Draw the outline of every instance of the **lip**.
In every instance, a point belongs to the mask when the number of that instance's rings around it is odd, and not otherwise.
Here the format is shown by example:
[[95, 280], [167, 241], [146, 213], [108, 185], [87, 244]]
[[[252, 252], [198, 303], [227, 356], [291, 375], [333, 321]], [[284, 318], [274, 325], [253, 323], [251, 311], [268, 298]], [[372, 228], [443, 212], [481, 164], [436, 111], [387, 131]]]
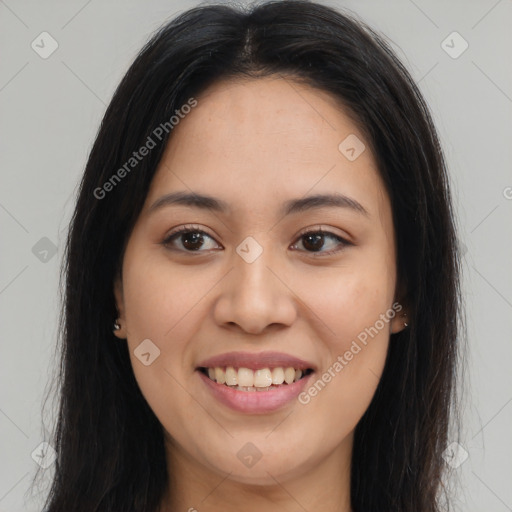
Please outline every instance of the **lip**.
[[216, 355], [201, 362], [196, 369], [201, 367], [206, 368], [224, 367], [231, 366], [235, 368], [243, 367], [255, 370], [266, 368], [287, 367], [304, 370], [311, 369], [316, 372], [316, 366], [312, 363], [285, 353], [270, 351], [258, 352], [260, 353], [240, 352], [232, 352]]
[[211, 379], [200, 371], [195, 371], [212, 394], [219, 402], [238, 412], [249, 414], [261, 414], [270, 413], [279, 409], [294, 400], [302, 391], [306, 386], [310, 379], [315, 374], [314, 372], [291, 384], [284, 384], [267, 391], [254, 391], [250, 392], [238, 390], [229, 387], [224, 384], [219, 384]]

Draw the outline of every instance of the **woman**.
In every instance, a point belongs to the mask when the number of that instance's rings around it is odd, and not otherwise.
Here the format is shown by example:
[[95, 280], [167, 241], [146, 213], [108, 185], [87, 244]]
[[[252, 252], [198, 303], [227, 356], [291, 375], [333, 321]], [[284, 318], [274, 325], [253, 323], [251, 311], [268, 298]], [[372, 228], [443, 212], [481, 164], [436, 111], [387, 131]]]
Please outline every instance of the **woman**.
[[444, 471], [443, 456], [453, 407], [460, 297], [455, 232], [444, 160], [429, 111], [411, 77], [383, 40], [362, 23], [319, 4], [293, 0], [266, 3], [246, 11], [219, 5], [194, 8], [164, 26], [143, 49], [120, 84], [108, 108], [87, 164], [69, 234], [66, 258], [66, 299], [63, 314], [62, 396], [54, 445], [58, 455], [54, 480], [45, 511], [154, 511], [307, 510], [423, 512], [439, 511]]

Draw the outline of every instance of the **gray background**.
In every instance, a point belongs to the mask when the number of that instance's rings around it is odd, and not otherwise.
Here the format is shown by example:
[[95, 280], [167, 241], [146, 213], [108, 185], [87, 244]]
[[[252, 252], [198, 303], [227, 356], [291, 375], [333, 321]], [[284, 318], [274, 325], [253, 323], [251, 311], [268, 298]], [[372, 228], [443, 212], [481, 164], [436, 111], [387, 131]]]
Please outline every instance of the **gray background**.
[[[105, 108], [122, 75], [152, 31], [181, 10], [197, 5], [196, 1], [28, 1], [0, 0], [0, 152], [1, 164], [0, 219], [2, 238], [0, 278], [1, 344], [0, 371], [0, 512], [39, 511], [42, 497], [32, 499], [26, 492], [38, 466], [31, 455], [49, 436], [42, 423], [42, 401], [54, 371], [59, 301], [59, 268], [67, 226], [73, 206], [76, 188]], [[466, 511], [512, 511], [512, 428], [511, 343], [512, 319], [512, 198], [511, 145], [512, 82], [511, 46], [512, 0], [445, 1], [330, 1], [326, 4], [350, 9], [387, 37], [418, 82], [434, 114], [449, 165], [464, 252], [464, 289], [468, 321], [468, 369], [465, 387], [464, 429], [460, 443], [470, 456], [452, 472], [461, 485], [458, 495], [458, 509]], [[60, 46], [47, 60], [40, 57], [30, 45], [45, 30]], [[470, 46], [456, 59], [447, 54], [461, 49], [462, 40], [446, 37], [456, 30]], [[45, 427], [49, 429], [54, 418], [51, 403], [46, 405]], [[49, 481], [53, 465], [44, 471]], [[462, 459], [460, 449], [453, 465]]]

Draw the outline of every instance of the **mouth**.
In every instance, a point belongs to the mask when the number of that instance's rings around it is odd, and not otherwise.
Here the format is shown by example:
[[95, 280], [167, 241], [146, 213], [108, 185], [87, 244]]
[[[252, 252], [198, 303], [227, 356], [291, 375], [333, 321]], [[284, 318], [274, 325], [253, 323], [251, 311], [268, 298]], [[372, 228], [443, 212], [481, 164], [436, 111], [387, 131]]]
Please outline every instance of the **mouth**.
[[196, 373], [205, 386], [205, 390], [220, 406], [225, 406], [237, 412], [247, 414], [264, 414], [271, 413], [293, 403], [315, 374], [317, 367], [312, 363], [287, 353], [271, 351], [264, 351], [259, 353], [243, 352], [232, 352], [216, 355], [200, 362], [196, 368]]
[[[223, 383], [218, 382], [207, 375], [211, 367], [201, 367], [196, 373], [205, 386], [206, 391], [214, 398], [219, 405], [225, 406], [239, 413], [256, 415], [269, 414], [293, 403], [308, 384], [309, 380], [314, 376], [314, 372], [305, 371], [296, 381], [294, 374], [294, 379], [290, 384], [284, 381], [280, 384], [272, 384], [259, 387], [255, 385], [245, 386]], [[255, 373], [259, 371], [242, 367], [242, 380], [244, 375], [251, 376], [246, 370]], [[258, 384], [260, 376], [256, 375], [252, 384]], [[278, 383], [280, 370], [276, 371]], [[291, 369], [288, 373], [291, 381]], [[219, 372], [221, 381], [223, 374]], [[242, 384], [249, 382], [241, 380]], [[226, 371], [224, 371], [224, 379], [226, 376]], [[227, 376], [231, 376], [229, 370]]]
[[253, 369], [245, 367], [221, 366], [213, 367], [200, 367], [196, 369], [208, 378], [216, 383], [238, 391], [249, 392], [267, 392], [281, 387], [285, 387], [304, 379], [313, 372], [313, 368], [295, 368], [291, 366], [286, 367], [282, 366]]

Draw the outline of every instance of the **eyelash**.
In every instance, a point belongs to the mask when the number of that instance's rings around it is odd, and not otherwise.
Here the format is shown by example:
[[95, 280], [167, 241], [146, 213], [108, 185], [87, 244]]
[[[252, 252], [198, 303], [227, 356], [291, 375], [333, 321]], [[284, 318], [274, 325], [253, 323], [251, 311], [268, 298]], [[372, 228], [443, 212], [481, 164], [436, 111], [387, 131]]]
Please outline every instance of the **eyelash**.
[[[331, 232], [318, 228], [319, 229], [307, 230], [298, 235], [297, 241], [308, 235], [318, 234], [336, 239], [343, 247], [340, 248], [324, 252], [305, 251], [315, 257], [329, 256], [342, 251], [347, 246], [354, 245], [345, 239]], [[169, 246], [174, 239], [185, 233], [198, 233], [213, 239], [213, 237], [198, 227], [191, 225], [186, 225], [171, 233], [163, 240], [162, 245]], [[189, 253], [193, 255], [197, 255], [205, 251], [191, 251], [176, 249], [176, 250]]]

